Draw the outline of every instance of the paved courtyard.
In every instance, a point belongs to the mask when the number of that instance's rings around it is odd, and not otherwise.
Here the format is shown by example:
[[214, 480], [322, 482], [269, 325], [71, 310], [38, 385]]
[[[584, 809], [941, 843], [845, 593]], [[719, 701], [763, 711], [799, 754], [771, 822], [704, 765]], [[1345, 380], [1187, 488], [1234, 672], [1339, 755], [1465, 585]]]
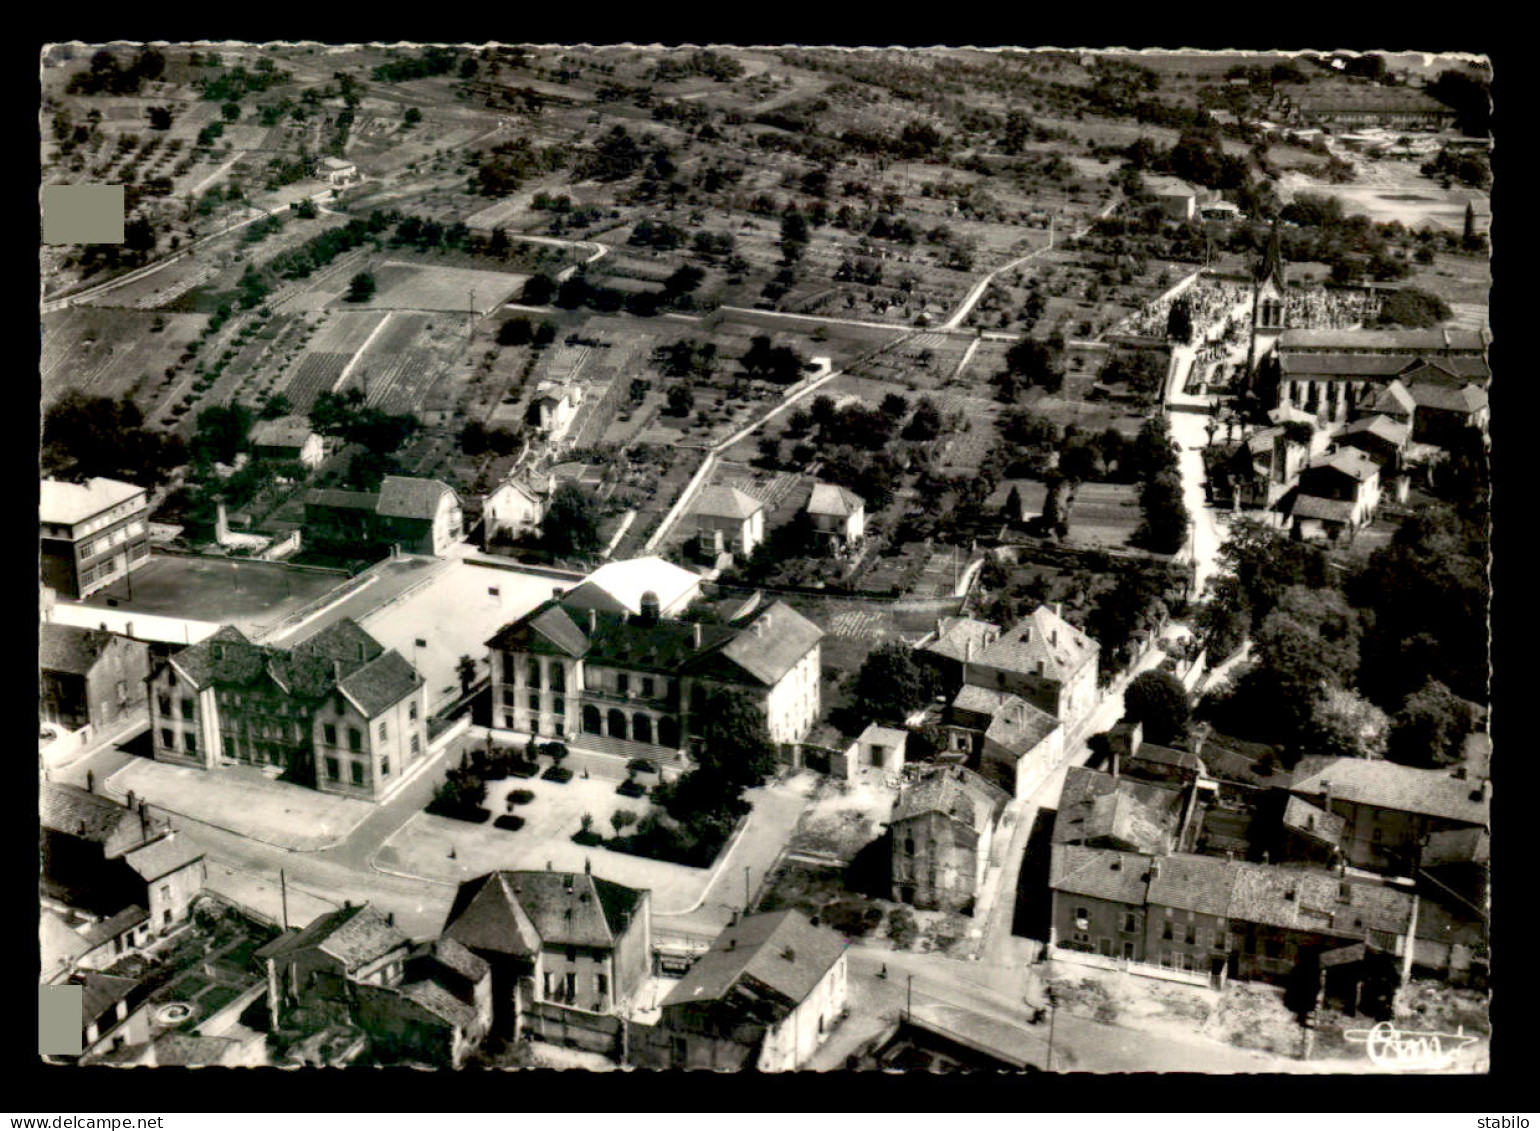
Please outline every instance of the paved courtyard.
[[106, 781], [106, 790], [120, 799], [130, 791], [153, 806], [274, 846], [297, 851], [318, 851], [342, 842], [377, 809], [374, 803], [326, 794], [300, 786], [269, 779], [254, 769], [239, 766], [207, 771], [135, 758]]

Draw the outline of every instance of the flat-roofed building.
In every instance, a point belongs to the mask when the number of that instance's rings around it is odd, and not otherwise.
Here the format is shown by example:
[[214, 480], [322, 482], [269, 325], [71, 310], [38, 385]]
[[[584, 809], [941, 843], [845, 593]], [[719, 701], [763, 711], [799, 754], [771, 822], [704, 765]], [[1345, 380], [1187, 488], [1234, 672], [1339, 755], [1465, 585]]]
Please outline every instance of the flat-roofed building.
[[98, 477], [81, 484], [51, 479], [41, 481], [39, 508], [42, 583], [68, 599], [80, 599], [120, 579], [149, 559], [148, 490], [129, 483]]

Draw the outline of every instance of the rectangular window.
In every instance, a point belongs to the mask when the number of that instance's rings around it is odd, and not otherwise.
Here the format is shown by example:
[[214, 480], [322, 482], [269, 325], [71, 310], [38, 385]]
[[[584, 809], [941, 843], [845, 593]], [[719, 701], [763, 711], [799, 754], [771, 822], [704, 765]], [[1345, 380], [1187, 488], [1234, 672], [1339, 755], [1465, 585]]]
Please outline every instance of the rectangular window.
[[504, 706], [513, 707], [516, 702], [516, 698], [514, 689], [510, 687], [504, 687], [502, 694], [502, 701]]
[[324, 743], [329, 746], [337, 746], [337, 729], [335, 724], [329, 723], [323, 724]]
[[387, 721], [382, 720], [379, 725], [379, 738], [382, 742], [388, 739], [388, 726]]
[[415, 721], [418, 719], [418, 705], [415, 700], [409, 704], [409, 721]]
[[1188, 945], [1194, 945], [1197, 941], [1197, 930], [1194, 924], [1188, 923], [1186, 930], [1186, 938], [1185, 940]]
[[159, 713], [163, 716], [169, 716], [171, 713], [171, 700], [169, 695], [163, 694], [158, 695], [158, 703]]
[[560, 697], [555, 697], [553, 704], [553, 709], [555, 714], [559, 716], [564, 716], [565, 712], [565, 700]]
[[1173, 939], [1173, 930], [1172, 923], [1168, 921], [1163, 923], [1162, 939], [1168, 941]]
[[327, 779], [334, 782], [340, 780], [340, 764], [337, 758], [329, 756], [325, 758]]
[[623, 672], [617, 674], [617, 690], [620, 695], [625, 696], [629, 696], [630, 692], [630, 683], [629, 674]]
[[534, 659], [530, 659], [527, 665], [527, 683], [530, 688], [539, 688], [541, 685], [541, 674], [539, 661]]
[[576, 973], [572, 972], [568, 972], [564, 977], [564, 995], [567, 1000], [572, 1000], [576, 994]]
[[514, 729], [515, 725], [515, 717], [511, 714], [505, 713], [503, 716], [505, 729]]
[[189, 731], [184, 733], [184, 743], [186, 752], [190, 754], [194, 754], [198, 751], [195, 732]]
[[1137, 929], [1137, 924], [1136, 915], [1130, 912], [1124, 914], [1124, 918], [1123, 929], [1124, 933], [1134, 933]]
[[381, 762], [381, 776], [385, 777], [389, 776], [390, 770], [390, 763], [388, 757], [382, 757]]
[[192, 720], [194, 717], [194, 703], [193, 699], [184, 697], [180, 703], [181, 715], [184, 720]]
[[173, 749], [176, 747], [174, 736], [174, 732], [169, 728], [161, 728], [161, 743], [163, 747]]
[[363, 743], [363, 737], [361, 732], [355, 727], [348, 727], [348, 733], [349, 747], [352, 752], [361, 752]]
[[502, 653], [502, 661], [503, 681], [506, 683], [514, 683], [516, 680], [516, 666], [512, 655], [507, 653]]
[[559, 721], [554, 724], [554, 732], [557, 738], [564, 737], [564, 724]]
[[358, 761], [353, 761], [350, 763], [352, 784], [356, 786], [362, 786], [364, 783], [364, 767], [362, 762]]
[[608, 991], [608, 980], [606, 974], [600, 973], [596, 975], [596, 992], [601, 998], [607, 995]]
[[566, 954], [566, 960], [570, 963], [575, 963], [578, 959], [578, 953], [576, 948], [568, 947]]
[[410, 750], [413, 755], [420, 753], [420, 736], [414, 734], [411, 738], [410, 743]]
[[540, 698], [539, 694], [530, 694], [528, 697], [528, 709], [532, 712], [537, 713], [541, 710]]
[[642, 678], [642, 694], [644, 697], [651, 698], [655, 697], [655, 681], [653, 677], [648, 676]]

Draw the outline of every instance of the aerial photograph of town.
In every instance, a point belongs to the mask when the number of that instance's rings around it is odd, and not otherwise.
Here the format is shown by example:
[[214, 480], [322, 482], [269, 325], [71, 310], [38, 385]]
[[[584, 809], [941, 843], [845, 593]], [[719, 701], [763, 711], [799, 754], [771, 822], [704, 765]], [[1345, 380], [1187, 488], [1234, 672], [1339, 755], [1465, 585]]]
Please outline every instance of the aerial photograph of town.
[[40, 75], [39, 1000], [69, 1003], [45, 1066], [490, 1069], [851, 1073], [1485, 1074], [1491, 1071], [1489, 517], [1492, 63], [1484, 55], [1418, 52], [194, 42], [49, 43]]

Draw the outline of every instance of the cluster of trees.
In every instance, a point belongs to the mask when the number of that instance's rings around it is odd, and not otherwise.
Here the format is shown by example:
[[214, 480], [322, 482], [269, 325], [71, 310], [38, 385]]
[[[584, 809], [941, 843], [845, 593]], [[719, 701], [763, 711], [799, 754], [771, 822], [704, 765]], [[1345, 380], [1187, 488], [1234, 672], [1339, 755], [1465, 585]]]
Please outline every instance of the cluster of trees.
[[397, 471], [392, 455], [410, 440], [420, 428], [420, 422], [412, 414], [392, 414], [376, 407], [366, 405], [363, 392], [355, 387], [343, 393], [323, 392], [315, 400], [309, 414], [310, 425], [318, 435], [338, 438], [361, 449], [351, 460], [345, 476], [348, 483], [365, 490], [375, 490], [384, 477]]
[[329, 264], [338, 256], [361, 246], [368, 240], [381, 237], [393, 219], [389, 214], [376, 210], [366, 219], [354, 218], [344, 225], [318, 234], [296, 248], [279, 253], [267, 262], [264, 269], [282, 278], [289, 279], [305, 278]]
[[399, 82], [445, 74], [456, 68], [462, 57], [461, 51], [454, 48], [431, 46], [422, 53], [390, 60], [375, 67], [372, 72], [372, 78], [378, 82]]
[[572, 172], [574, 180], [597, 180], [603, 182], [612, 182], [624, 179], [650, 166], [657, 175], [665, 177], [674, 170], [668, 159], [669, 150], [660, 144], [649, 146], [631, 136], [624, 126], [616, 125], [590, 148], [580, 151], [574, 159]]
[[1483, 190], [1491, 187], [1492, 175], [1489, 161], [1485, 154], [1470, 151], [1458, 152], [1445, 148], [1433, 158], [1423, 164], [1420, 171], [1425, 175], [1446, 181], [1452, 181]]
[[868, 654], [857, 674], [851, 689], [852, 705], [861, 721], [901, 726], [918, 710], [943, 691], [937, 670], [916, 660], [912, 648], [900, 641], [891, 641], [880, 646]]
[[1164, 416], [1154, 416], [1145, 421], [1134, 443], [1138, 474], [1141, 482], [1140, 501], [1142, 520], [1132, 539], [1134, 543], [1157, 553], [1172, 554], [1180, 551], [1186, 541], [1191, 520], [1185, 503], [1178, 465], [1178, 457], [1171, 440], [1169, 426]]
[[1394, 291], [1382, 302], [1377, 322], [1383, 326], [1398, 326], [1428, 329], [1452, 318], [1452, 310], [1443, 299], [1436, 295], [1414, 288], [1402, 288]]
[[567, 157], [560, 147], [553, 145], [537, 151], [527, 137], [519, 137], [477, 152], [474, 156], [476, 171], [469, 180], [468, 191], [488, 196], [499, 197], [513, 194], [528, 178], [563, 169]]
[[756, 335], [751, 340], [749, 349], [740, 360], [745, 370], [752, 376], [781, 384], [792, 384], [800, 378], [805, 368], [805, 362], [791, 346], [772, 346], [772, 339], [766, 335]]
[[531, 344], [538, 348], [547, 345], [555, 339], [557, 329], [554, 323], [544, 320], [537, 326], [533, 325], [528, 318], [519, 317], [506, 320], [499, 326], [496, 339], [499, 346], [519, 346]]
[[187, 463], [187, 450], [180, 437], [143, 428], [143, 415], [129, 397], [116, 400], [71, 389], [63, 394], [44, 414], [40, 465], [45, 474], [75, 480], [97, 477], [113, 478], [144, 485], [166, 483], [173, 469]]
[[[264, 58], [258, 60], [251, 71], [240, 65], [229, 69], [220, 68], [213, 74], [200, 77], [195, 83], [203, 99], [222, 103], [237, 102], [249, 93], [258, 93], [292, 79], [292, 73], [278, 69], [271, 59]], [[312, 104], [319, 101], [320, 91], [316, 91]], [[218, 57], [213, 55], [213, 66], [218, 68]]]
[[742, 64], [732, 57], [701, 48], [679, 58], [673, 55], [666, 56], [655, 65], [649, 76], [652, 81], [662, 83], [674, 82], [698, 75], [720, 82], [728, 82], [740, 77], [745, 73]]
[[1235, 521], [1220, 556], [1231, 571], [1211, 580], [1206, 627], [1210, 633], [1245, 634], [1238, 626], [1251, 624], [1257, 662], [1228, 692], [1205, 704], [1206, 711], [1224, 727], [1280, 742], [1289, 760], [1305, 752], [1390, 759], [1428, 768], [1458, 761], [1462, 741], [1477, 722], [1470, 701], [1485, 701], [1488, 672], [1484, 532], [1450, 508], [1438, 507], [1413, 517], [1339, 589], [1321, 550], [1290, 540], [1252, 520]]
[[541, 530], [542, 547], [556, 557], [584, 557], [597, 551], [600, 545], [599, 516], [596, 502], [590, 495], [574, 484], [564, 483], [554, 490]]
[[609, 848], [698, 867], [709, 866], [750, 806], [743, 793], [762, 784], [776, 769], [776, 754], [762, 709], [743, 692], [724, 688], [708, 694], [703, 711], [691, 713], [698, 727], [693, 767], [675, 781], [654, 786], [653, 798], [667, 817], [651, 814], [642, 818], [633, 834], [608, 841]]
[[500, 458], [514, 454], [519, 448], [519, 436], [504, 426], [489, 430], [481, 421], [472, 420], [466, 424], [459, 434], [459, 446], [466, 455], [475, 456], [482, 455], [489, 451]]
[[77, 73], [70, 80], [66, 88], [67, 93], [86, 95], [133, 95], [138, 93], [145, 82], [159, 79], [164, 72], [165, 56], [153, 47], [143, 47], [138, 50], [125, 67], [114, 53], [105, 49], [99, 50], [92, 55], [88, 70]]
[[1138, 633], [1156, 628], [1166, 619], [1171, 602], [1177, 599], [1186, 581], [1185, 571], [1171, 563], [1135, 560], [1117, 563], [1113, 584], [1098, 592], [1087, 615], [1086, 630], [1102, 647], [1104, 673], [1109, 675], [1132, 659], [1135, 638]]

